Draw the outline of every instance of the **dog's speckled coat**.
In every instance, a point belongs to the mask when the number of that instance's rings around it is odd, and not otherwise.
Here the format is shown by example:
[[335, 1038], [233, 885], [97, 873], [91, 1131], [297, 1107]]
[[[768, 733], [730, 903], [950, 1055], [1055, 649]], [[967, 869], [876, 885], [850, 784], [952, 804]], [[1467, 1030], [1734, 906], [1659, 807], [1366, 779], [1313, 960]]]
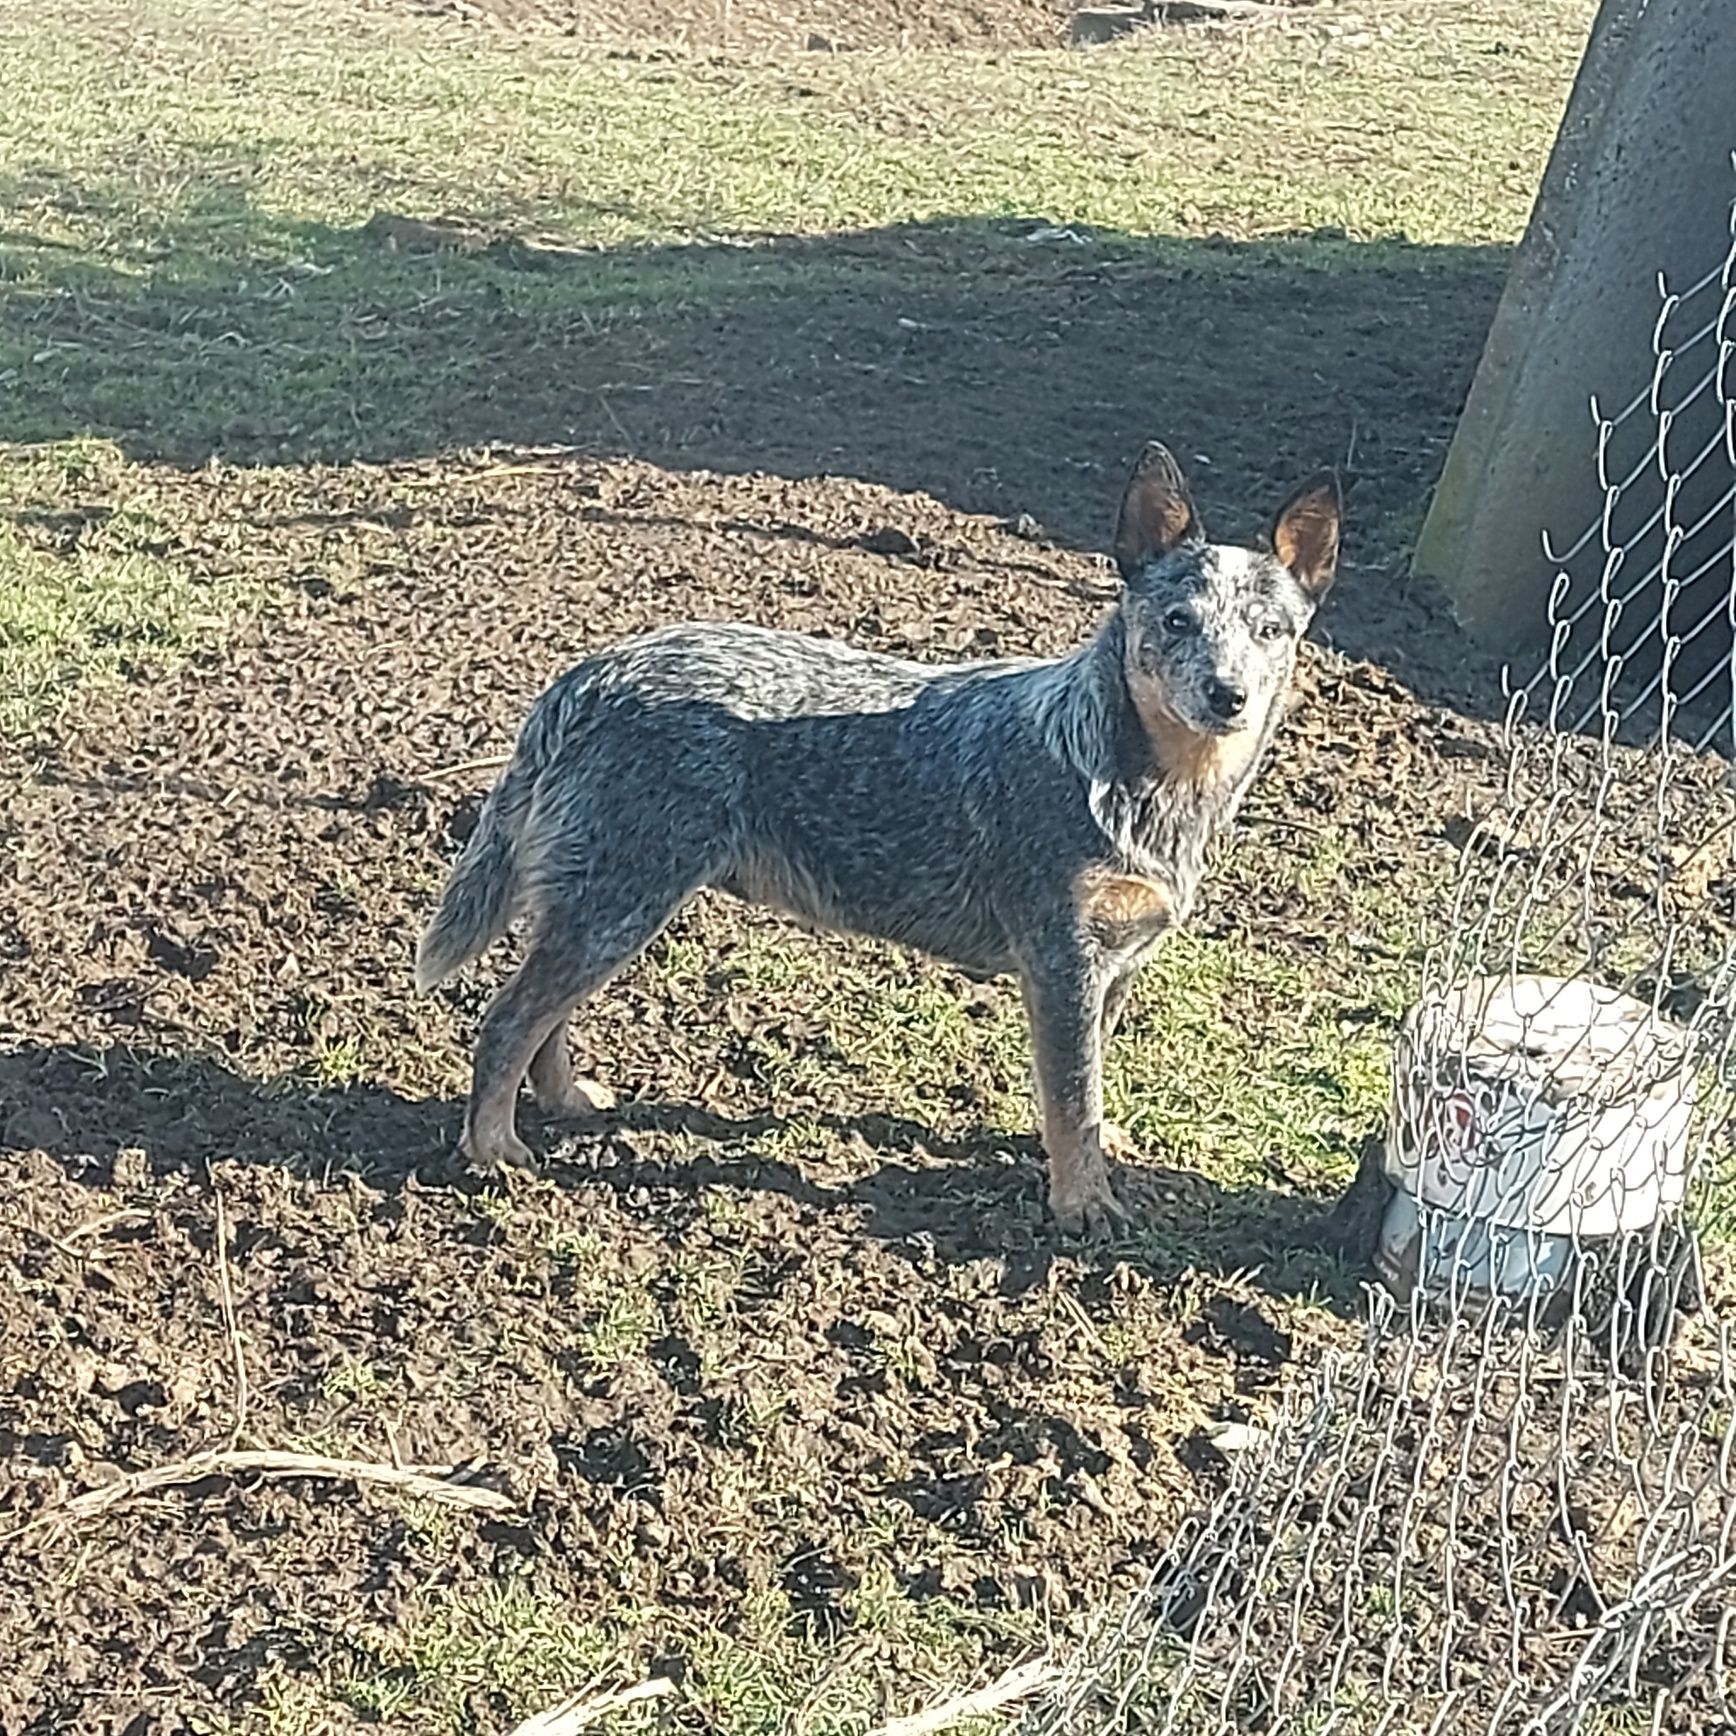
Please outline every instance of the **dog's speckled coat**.
[[1109, 1181], [1101, 1060], [1135, 973], [1164, 932], [1189, 914], [1213, 840], [1236, 811], [1277, 726], [1300, 640], [1336, 571], [1342, 502], [1334, 478], [1309, 481], [1278, 512], [1268, 552], [1208, 544], [1175, 459], [1156, 444], [1141, 456], [1123, 498], [1114, 548], [1124, 592], [1099, 634], [1067, 658], [933, 666], [876, 655], [823, 639], [741, 625], [682, 625], [649, 633], [585, 659], [537, 700], [418, 950], [417, 983], [427, 989], [481, 951], [519, 913], [529, 920], [527, 957], [490, 1006], [479, 1033], [463, 1146], [483, 1169], [530, 1161], [513, 1125], [517, 1088], [526, 1075], [545, 1109], [586, 1116], [608, 1108], [608, 1093], [570, 1073], [567, 1016], [645, 946], [699, 887], [713, 887], [824, 926], [904, 942], [978, 975], [1017, 974], [1029, 1013], [1053, 1209], [1064, 1229], [1097, 1226], [1125, 1215]]

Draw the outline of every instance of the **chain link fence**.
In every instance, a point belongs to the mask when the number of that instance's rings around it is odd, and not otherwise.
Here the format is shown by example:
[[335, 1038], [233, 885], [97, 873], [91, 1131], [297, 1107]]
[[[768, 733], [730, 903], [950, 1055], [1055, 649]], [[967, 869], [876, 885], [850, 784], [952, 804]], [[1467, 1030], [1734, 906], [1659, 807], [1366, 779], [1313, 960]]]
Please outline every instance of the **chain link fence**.
[[1736, 208], [1729, 257], [1697, 284], [1661, 294], [1650, 386], [1613, 415], [1592, 404], [1604, 512], [1551, 560], [1551, 645], [1533, 679], [1509, 691], [1504, 797], [1475, 822], [1419, 1002], [1395, 1046], [1393, 1123], [1346, 1204], [1340, 1225], [1377, 1268], [1361, 1347], [1311, 1371], [1264, 1440], [1239, 1456], [1227, 1493], [1176, 1539], [1165, 1564], [1020, 1722], [1024, 1736], [1122, 1731], [1273, 1736], [1736, 1732], [1736, 1362], [1720, 1251], [1736, 1226], [1731, 1140], [1736, 987], [1731, 751], [1736, 705]]

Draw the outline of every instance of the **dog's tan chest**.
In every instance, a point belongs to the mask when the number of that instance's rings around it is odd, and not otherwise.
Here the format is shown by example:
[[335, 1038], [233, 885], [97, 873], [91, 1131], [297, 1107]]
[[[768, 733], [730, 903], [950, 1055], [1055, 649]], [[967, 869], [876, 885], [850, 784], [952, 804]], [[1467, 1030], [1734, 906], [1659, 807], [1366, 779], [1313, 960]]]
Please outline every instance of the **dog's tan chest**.
[[1082, 872], [1075, 886], [1076, 905], [1084, 925], [1103, 945], [1116, 949], [1139, 944], [1174, 926], [1181, 919], [1180, 903], [1172, 889], [1154, 878], [1095, 867]]

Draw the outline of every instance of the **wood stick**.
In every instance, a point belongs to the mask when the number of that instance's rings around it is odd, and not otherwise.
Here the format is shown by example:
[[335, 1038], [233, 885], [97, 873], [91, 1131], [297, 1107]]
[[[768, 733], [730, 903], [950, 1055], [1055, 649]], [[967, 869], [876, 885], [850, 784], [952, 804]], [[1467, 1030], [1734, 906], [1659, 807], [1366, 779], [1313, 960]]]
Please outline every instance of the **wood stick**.
[[620, 1691], [574, 1697], [527, 1719], [516, 1727], [510, 1736], [570, 1736], [612, 1713], [644, 1700], [662, 1697], [674, 1691], [675, 1683], [670, 1678], [653, 1678]]
[[136, 1209], [126, 1209], [109, 1213], [87, 1222], [69, 1231], [66, 1239], [68, 1243], [100, 1233], [123, 1224], [134, 1224], [149, 1221], [151, 1213]]
[[209, 1178], [215, 1197], [215, 1246], [220, 1304], [234, 1365], [234, 1410], [231, 1445], [235, 1446], [244, 1432], [249, 1402], [249, 1384], [244, 1348], [239, 1328], [228, 1258], [229, 1229], [223, 1191], [212, 1174]]
[[1052, 1686], [1061, 1679], [1061, 1671], [1044, 1659], [1035, 1659], [1014, 1667], [983, 1688], [941, 1702], [925, 1711], [888, 1721], [873, 1736], [931, 1736], [969, 1718], [989, 1715]]
[[513, 755], [509, 753], [477, 759], [433, 770], [422, 774], [423, 781], [437, 781], [481, 770], [497, 768], [508, 764]]
[[270, 1477], [311, 1477], [393, 1487], [423, 1498], [486, 1512], [511, 1512], [516, 1506], [511, 1497], [494, 1489], [452, 1480], [455, 1472], [449, 1467], [408, 1468], [297, 1452], [270, 1450], [211, 1451], [180, 1461], [129, 1474], [59, 1502], [7, 1535], [10, 1539], [62, 1521], [93, 1519], [126, 1502], [161, 1490], [193, 1484], [211, 1477], [231, 1477], [249, 1473]]

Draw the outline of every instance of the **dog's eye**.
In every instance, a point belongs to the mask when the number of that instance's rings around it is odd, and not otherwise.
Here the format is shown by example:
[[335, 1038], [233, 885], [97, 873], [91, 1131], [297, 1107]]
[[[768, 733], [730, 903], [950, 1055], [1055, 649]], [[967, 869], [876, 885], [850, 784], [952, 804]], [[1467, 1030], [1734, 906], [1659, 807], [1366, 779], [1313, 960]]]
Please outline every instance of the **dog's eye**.
[[1255, 638], [1261, 642], [1272, 642], [1282, 637], [1284, 630], [1282, 624], [1270, 617], [1256, 622], [1253, 628]]
[[1167, 612], [1163, 618], [1163, 624], [1166, 630], [1175, 634], [1185, 634], [1192, 630], [1194, 623], [1190, 612], [1182, 608], [1173, 608]]

